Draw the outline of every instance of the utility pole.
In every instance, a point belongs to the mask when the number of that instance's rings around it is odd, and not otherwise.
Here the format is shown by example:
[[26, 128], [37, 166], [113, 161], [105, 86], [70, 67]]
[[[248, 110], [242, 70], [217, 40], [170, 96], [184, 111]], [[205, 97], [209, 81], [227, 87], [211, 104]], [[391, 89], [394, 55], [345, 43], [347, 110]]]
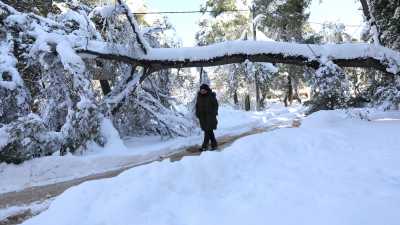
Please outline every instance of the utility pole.
[[[255, 71], [255, 79], [256, 97], [256, 111], [259, 111], [260, 109], [260, 90], [259, 86], [258, 75], [257, 71]], [[252, 20], [253, 36], [253, 40], [256, 41], [257, 26], [255, 20], [256, 15], [255, 14], [255, 5], [253, 4], [251, 9], [252, 13]]]

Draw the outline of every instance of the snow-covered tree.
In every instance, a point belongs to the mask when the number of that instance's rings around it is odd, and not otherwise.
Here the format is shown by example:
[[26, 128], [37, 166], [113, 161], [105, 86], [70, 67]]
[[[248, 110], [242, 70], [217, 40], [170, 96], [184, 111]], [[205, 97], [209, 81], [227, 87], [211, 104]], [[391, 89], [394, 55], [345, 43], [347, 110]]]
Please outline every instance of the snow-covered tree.
[[343, 69], [339, 67], [331, 61], [326, 61], [328, 62], [324, 62], [316, 72], [312, 79], [312, 94], [310, 102], [309, 101], [310, 107], [307, 113], [311, 113], [320, 110], [329, 110], [348, 107], [350, 96], [349, 83], [347, 79]]
[[353, 40], [352, 39], [351, 35], [350, 35], [345, 32], [346, 26], [342, 23], [326, 22], [322, 24], [322, 28], [321, 29], [320, 34], [323, 38], [323, 42], [326, 43], [341, 43], [350, 42]]
[[[216, 1], [212, 0], [208, 0], [203, 3], [202, 10], [209, 10], [213, 11], [212, 13], [203, 15], [199, 22], [199, 31], [197, 31], [196, 36], [197, 44], [201, 46], [224, 41], [243, 39], [242, 35], [249, 27], [249, 12], [224, 12], [227, 10], [235, 10], [239, 9], [237, 1], [233, 0]], [[213, 72], [216, 74], [216, 82], [222, 84], [221, 87], [228, 86], [221, 96], [222, 99], [228, 99], [227, 97], [232, 98], [234, 104], [239, 105], [239, 96], [247, 92], [248, 95], [246, 80], [246, 73], [244, 65], [228, 65], [215, 68]]]
[[[134, 68], [128, 65], [124, 65], [125, 69], [121, 70], [120, 75], [116, 76], [112, 92], [106, 98], [106, 102], [110, 107], [113, 120], [116, 127], [122, 136], [142, 135], [152, 133], [160, 134], [164, 136], [189, 135], [193, 129], [194, 124], [190, 119], [186, 118], [175, 110], [172, 104], [174, 100], [171, 96], [173, 87], [173, 82], [177, 74], [170, 69], [162, 70], [153, 73], [149, 76], [151, 71], [147, 68]], [[173, 28], [166, 18], [160, 17], [153, 21], [147, 21], [149, 26], [143, 29], [143, 36], [150, 47], [158, 48], [161, 47], [177, 47], [181, 45], [175, 38], [175, 34]], [[111, 36], [128, 45], [131, 40], [120, 32]], [[116, 25], [115, 19], [113, 19], [112, 26]], [[113, 26], [106, 29], [114, 30]]]
[[260, 22], [260, 26], [266, 34], [275, 40], [284, 41], [295, 41], [300, 42], [303, 38], [304, 26], [310, 14], [305, 11], [309, 6], [312, 0], [254, 0], [254, 3], [257, 15], [263, 15], [259, 18]]
[[[400, 50], [400, 2], [395, 0], [360, 0], [363, 10], [366, 23], [366, 28], [364, 29], [363, 36], [364, 40], [370, 40], [376, 44], [381, 45], [398, 50]], [[369, 88], [367, 95], [371, 99], [373, 104], [379, 105], [386, 109], [399, 108], [400, 101], [398, 97], [400, 94], [400, 76], [395, 76], [378, 72], [374, 75], [369, 77], [371, 86]]]
[[[306, 10], [312, 2], [309, 0], [287, 0], [283, 1], [279, 0], [254, 0], [253, 2], [257, 16], [257, 19], [259, 23], [259, 28], [270, 37], [276, 41], [295, 42], [304, 42], [305, 38], [305, 28], [309, 15], [309, 14]], [[288, 80], [282, 88], [282, 89], [286, 89], [285, 98], [285, 103], [290, 102], [291, 103], [294, 98], [298, 98], [298, 90], [301, 83], [304, 79], [303, 75], [304, 73], [304, 69], [300, 67], [292, 65], [282, 65], [280, 67], [282, 79]]]
[[[23, 13], [0, 1], [0, 102], [0, 128], [8, 134], [9, 138], [0, 148], [0, 161], [13, 162], [17, 163], [30, 158], [52, 154], [57, 151], [61, 154], [80, 152], [86, 148], [87, 143], [94, 141], [101, 145], [106, 141], [101, 132], [100, 126], [104, 117], [111, 117], [122, 135], [129, 135], [150, 132], [168, 136], [187, 135], [193, 130], [193, 121], [178, 113], [172, 106], [171, 94], [173, 74], [170, 70], [162, 70], [151, 75], [153, 71], [149, 68], [138, 67], [121, 62], [114, 62], [102, 59], [83, 58], [77, 54], [76, 49], [85, 49], [90, 41], [107, 42], [110, 48], [117, 44], [123, 44], [134, 54], [146, 54], [149, 47], [176, 47], [178, 44], [172, 35], [165, 34], [172, 27], [163, 19], [147, 24], [148, 28], [144, 28], [145, 36], [139, 30], [139, 26], [129, 7], [118, 0], [117, 4], [94, 7], [75, 1], [59, 1], [51, 6], [57, 7], [56, 12], [48, 13], [46, 18], [33, 13]], [[102, 93], [95, 89], [97, 84], [92, 78], [101, 79]], [[23, 10], [30, 12], [31, 8], [27, 7]]]
[[[252, 15], [247, 11], [233, 11], [236, 10], [250, 7], [252, 1], [243, 1], [227, 0], [221, 1], [207, 0], [201, 9], [213, 11], [208, 15], [204, 15], [199, 24], [200, 28], [196, 35], [198, 45], [203, 45], [230, 40], [253, 40], [253, 32], [260, 33], [256, 26], [252, 24], [257, 22], [252, 20]], [[275, 67], [270, 64], [266, 67], [262, 64], [248, 62], [245, 64], [221, 66], [213, 71], [217, 74], [217, 82], [222, 83], [227, 87], [223, 94], [223, 99], [227, 99], [225, 96], [232, 98], [235, 105], [239, 105], [239, 99], [248, 100], [245, 109], [250, 110], [250, 94], [256, 90], [256, 97], [261, 86], [266, 87], [264, 76], [271, 76], [272, 71], [265, 69]], [[263, 103], [260, 98], [256, 104], [258, 106]], [[262, 91], [260, 96], [267, 96]]]

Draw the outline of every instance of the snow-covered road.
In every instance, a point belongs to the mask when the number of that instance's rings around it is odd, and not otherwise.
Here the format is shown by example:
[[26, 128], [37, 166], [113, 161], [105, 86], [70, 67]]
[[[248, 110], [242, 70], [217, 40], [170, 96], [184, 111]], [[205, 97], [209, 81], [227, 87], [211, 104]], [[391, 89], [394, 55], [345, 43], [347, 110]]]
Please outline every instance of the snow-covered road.
[[[111, 141], [103, 148], [92, 145], [92, 150], [81, 156], [67, 155], [69, 156], [52, 156], [39, 158], [28, 161], [20, 165], [13, 165], [4, 163], [0, 164], [0, 194], [8, 192], [21, 190], [26, 188], [45, 185], [74, 179], [87, 176], [93, 174], [114, 170], [131, 165], [139, 164], [161, 156], [170, 154], [183, 149], [200, 143], [202, 139], [201, 134], [188, 137], [181, 137], [168, 140], [163, 140], [157, 136], [138, 137], [126, 139], [123, 143], [115, 133], [109, 131]], [[219, 118], [219, 127], [216, 133], [217, 137], [238, 135], [257, 128], [267, 127], [276, 124], [290, 123], [293, 118], [300, 116], [303, 109], [300, 107], [285, 108], [280, 105], [271, 105], [270, 108], [263, 112], [246, 112], [233, 109], [229, 107], [221, 107]]]
[[84, 183], [65, 192], [54, 201], [48, 210], [24, 223], [24, 225], [71, 225], [75, 224], [86, 225], [100, 224], [104, 225], [149, 224], [153, 225], [240, 224], [303, 224], [362, 225], [375, 224], [397, 225], [400, 220], [400, 165], [398, 161], [400, 157], [400, 112], [379, 115], [371, 121], [361, 120], [341, 111], [322, 111], [314, 114], [304, 120], [302, 126], [297, 129], [280, 129], [272, 132], [258, 134], [243, 138], [237, 141], [224, 152], [207, 152], [199, 157], [187, 158], [175, 163], [164, 162], [154, 163], [127, 171], [115, 178]]

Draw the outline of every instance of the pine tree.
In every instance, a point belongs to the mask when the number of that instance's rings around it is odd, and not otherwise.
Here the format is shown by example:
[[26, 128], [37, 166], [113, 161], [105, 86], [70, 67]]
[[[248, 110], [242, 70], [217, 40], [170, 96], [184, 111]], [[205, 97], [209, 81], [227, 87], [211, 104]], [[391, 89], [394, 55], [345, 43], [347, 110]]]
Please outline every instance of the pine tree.
[[[252, 36], [256, 30], [252, 23], [252, 15], [248, 12], [223, 12], [226, 10], [232, 10], [243, 9], [243, 7], [249, 7], [249, 2], [243, 2], [243, 6], [238, 7], [238, 2], [233, 0], [215, 1], [217, 0], [208, 0], [202, 8], [204, 10], [208, 9], [212, 11], [211, 15], [202, 19], [199, 24], [200, 29], [196, 35], [196, 39], [199, 45], [205, 45], [223, 41], [236, 40], [253, 40]], [[246, 63], [235, 65], [221, 66], [213, 71], [218, 74], [217, 78], [219, 82], [222, 82], [229, 87], [226, 94], [232, 99], [234, 104], [238, 106], [240, 97], [248, 100], [246, 109], [250, 110], [250, 94], [255, 89], [257, 98], [257, 86], [259, 89], [263, 85], [265, 91], [268, 85], [263, 78], [270, 75], [275, 69], [270, 70], [266, 69], [275, 67], [270, 64], [266, 67], [262, 64], [248, 62]], [[265, 99], [266, 93], [260, 93], [264, 97], [263, 101], [256, 102], [257, 109], [260, 104], [263, 104]], [[256, 88], [252, 88], [255, 84]]]
[[312, 80], [312, 94], [310, 102], [309, 101], [310, 107], [307, 113], [310, 113], [321, 110], [330, 110], [347, 107], [350, 99], [350, 94], [349, 83], [343, 70], [331, 61], [326, 61], [328, 62], [324, 62], [316, 72]]
[[[116, 44], [123, 44], [135, 54], [144, 54], [149, 44], [154, 47], [175, 47], [174, 40], [164, 35], [162, 31], [169, 28], [166, 21], [158, 21], [146, 28], [144, 38], [138, 30], [138, 26], [127, 5], [121, 4], [94, 7], [75, 1], [66, 1], [62, 10], [48, 14], [46, 18], [33, 13], [22, 13], [0, 1], [0, 129], [10, 138], [0, 146], [0, 161], [19, 163], [30, 158], [48, 155], [58, 152], [62, 155], [69, 152], [74, 153], [84, 151], [88, 143], [95, 142], [101, 145], [107, 141], [103, 136], [101, 128], [102, 121], [106, 116], [113, 121], [121, 134], [128, 135], [150, 132], [168, 136], [180, 135], [184, 136], [196, 131], [191, 120], [177, 112], [171, 104], [172, 81], [175, 75], [169, 70], [163, 70], [150, 75], [153, 71], [147, 68], [133, 66], [122, 62], [116, 63], [101, 59], [85, 59], [76, 53], [76, 49], [84, 49], [89, 41], [106, 42], [111, 47]], [[95, 78], [102, 79], [103, 92], [99, 91]], [[131, 133], [127, 127], [134, 129]], [[116, 116], [120, 116], [120, 123]], [[34, 10], [28, 7], [27, 11]]]
[[[372, 39], [377, 44], [381, 44], [392, 49], [400, 50], [400, 2], [396, 0], [361, 0], [365, 17], [369, 25], [369, 29], [365, 32], [364, 39]], [[368, 97], [372, 99], [374, 104], [380, 105], [385, 109], [392, 109], [390, 108], [398, 109], [400, 104], [400, 76], [395, 76], [387, 74], [381, 74], [380, 72], [376, 72], [375, 76], [371, 78], [371, 85], [369, 89]]]
[[[310, 13], [306, 13], [306, 9], [310, 6], [311, 0], [288, 0], [284, 1], [270, 0], [267, 1], [263, 0], [254, 0], [256, 12], [259, 15], [260, 29], [275, 40], [289, 42], [297, 42], [299, 43], [304, 42], [305, 26]], [[300, 67], [291, 65], [283, 65], [281, 69], [283, 74], [287, 73], [289, 77], [287, 79], [287, 85], [283, 86], [286, 90], [285, 99], [288, 99], [291, 103], [294, 98], [298, 98], [298, 89], [303, 77], [304, 69]]]

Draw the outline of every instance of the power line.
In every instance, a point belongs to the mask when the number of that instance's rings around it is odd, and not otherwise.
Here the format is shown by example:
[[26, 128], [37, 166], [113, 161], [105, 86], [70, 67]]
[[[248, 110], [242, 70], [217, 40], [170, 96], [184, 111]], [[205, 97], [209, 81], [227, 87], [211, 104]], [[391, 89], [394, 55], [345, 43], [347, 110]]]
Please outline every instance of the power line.
[[[353, 24], [345, 24], [338, 22], [339, 23], [345, 25], [347, 27], [360, 27], [362, 24], [357, 25]], [[321, 22], [308, 21], [308, 23], [312, 24], [325, 25], [325, 23]]]
[[165, 11], [153, 12], [155, 11], [149, 12], [138, 12], [132, 13], [136, 15], [154, 14], [185, 14], [202, 13], [207, 13], [205, 12], [214, 13], [232, 12], [244, 12], [246, 11], [250, 12], [250, 10], [246, 10], [242, 9], [244, 10], [222, 10], [224, 11], [207, 10], [203, 11], [199, 10], [181, 11]]
[[[216, 13], [235, 12], [250, 12], [250, 10], [248, 9], [239, 9], [235, 10], [223, 10], [219, 11], [213, 10], [203, 10], [205, 11], [200, 10], [196, 10], [180, 11], [158, 11], [140, 12], [135, 12], [132, 14], [137, 15], [157, 14], [186, 14], [205, 13]], [[359, 27], [363, 24], [356, 25], [352, 24], [343, 24], [347, 27]], [[322, 22], [308, 21], [308, 23], [322, 25], [326, 24]]]

